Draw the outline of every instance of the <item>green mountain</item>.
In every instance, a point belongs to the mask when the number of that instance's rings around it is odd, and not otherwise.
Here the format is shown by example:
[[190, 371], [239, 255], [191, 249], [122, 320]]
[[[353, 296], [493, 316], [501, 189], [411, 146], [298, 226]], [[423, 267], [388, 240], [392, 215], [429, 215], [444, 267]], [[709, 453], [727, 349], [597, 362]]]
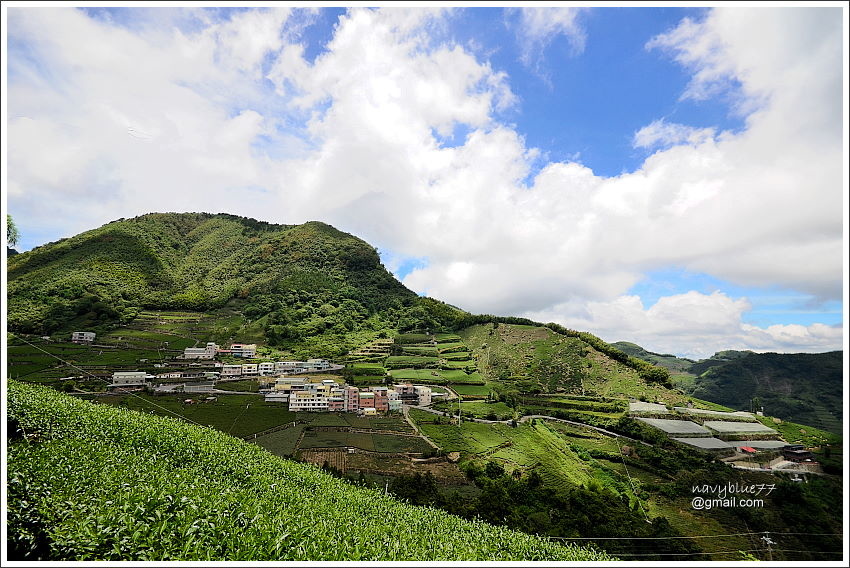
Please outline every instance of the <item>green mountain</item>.
[[695, 397], [740, 410], [751, 410], [753, 405], [763, 407], [766, 414], [798, 423], [811, 425], [835, 433], [841, 433], [843, 408], [842, 351], [814, 354], [783, 354], [728, 350], [719, 352], [707, 359], [697, 361], [649, 352], [637, 345], [625, 342], [611, 344], [630, 355], [669, 369], [679, 387]]
[[8, 324], [11, 331], [45, 335], [80, 328], [97, 330], [128, 323], [145, 310], [183, 310], [199, 312], [228, 308], [242, 317], [226, 333], [237, 339], [261, 338], [272, 345], [296, 344], [309, 337], [326, 336], [328, 344], [341, 345], [341, 351], [387, 329], [400, 330], [434, 327], [463, 313], [437, 301], [421, 298], [398, 282], [383, 266], [375, 249], [364, 241], [318, 221], [293, 226], [277, 225], [225, 214], [187, 213], [156, 213], [116, 221], [67, 239], [49, 243], [8, 259]]
[[819, 354], [804, 354], [750, 353], [710, 367], [697, 377], [692, 395], [738, 409], [749, 410], [751, 401], [755, 399], [755, 405], [764, 407], [765, 413], [786, 420], [815, 426], [839, 434], [842, 430], [843, 392], [842, 367], [842, 351], [836, 351]]
[[696, 362], [692, 360], [678, 357], [671, 354], [662, 354], [651, 352], [636, 344], [623, 341], [610, 344], [629, 355], [668, 369], [673, 374], [677, 374], [690, 373], [690, 369]]

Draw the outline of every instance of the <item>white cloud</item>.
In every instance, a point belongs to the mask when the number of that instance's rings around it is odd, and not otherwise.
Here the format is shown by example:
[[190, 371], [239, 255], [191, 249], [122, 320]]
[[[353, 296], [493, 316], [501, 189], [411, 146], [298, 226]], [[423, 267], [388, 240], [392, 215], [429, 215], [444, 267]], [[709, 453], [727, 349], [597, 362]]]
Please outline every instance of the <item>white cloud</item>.
[[716, 130], [712, 128], [697, 128], [675, 123], [669, 123], [662, 119], [658, 119], [637, 131], [633, 137], [633, 147], [652, 149], [662, 147], [666, 148], [674, 145], [685, 144], [698, 145], [714, 138]]
[[584, 49], [586, 38], [585, 32], [579, 22], [579, 15], [586, 9], [573, 7], [529, 7], [514, 10], [518, 15], [518, 23], [516, 27], [516, 35], [521, 51], [521, 58], [524, 64], [539, 68], [543, 52], [556, 37], [563, 36], [568, 40], [572, 55], [580, 54]]
[[[288, 33], [292, 12], [246, 11], [224, 22], [210, 19], [192, 31], [149, 25], [133, 31], [93, 20], [75, 9], [9, 9], [10, 36], [30, 49], [31, 59], [9, 58], [9, 200], [20, 227], [59, 227], [65, 236], [119, 218], [151, 211], [226, 211], [276, 222], [297, 223], [312, 219], [327, 221], [399, 256], [428, 259], [404, 279], [409, 287], [475, 312], [547, 314], [601, 334], [615, 324], [644, 338], [652, 350], [702, 344], [698, 317], [715, 330], [719, 348], [722, 329], [742, 345], [772, 344], [837, 346], [832, 328], [750, 329], [740, 322], [745, 303], [721, 297], [677, 296], [644, 310], [625, 294], [647, 271], [672, 265], [750, 286], [778, 286], [825, 299], [840, 298], [842, 266], [841, 25], [830, 10], [714, 9], [703, 22], [687, 22], [649, 44], [667, 50], [695, 73], [688, 95], [738, 83], [740, 110], [749, 109], [744, 131], [733, 134], [657, 120], [635, 133], [636, 146], [658, 149], [637, 171], [607, 179], [576, 163], [548, 163], [527, 183], [540, 151], [529, 147], [513, 126], [499, 123], [499, 110], [517, 104], [507, 76], [453, 42], [433, 40], [448, 14], [442, 11], [356, 9], [341, 17], [324, 52], [309, 62], [297, 34]], [[576, 17], [560, 13], [551, 26], [531, 17], [531, 37], [570, 33]], [[457, 132], [469, 132], [454, 148], [441, 142]], [[246, 193], [246, 186], [267, 191]]]
[[730, 349], [763, 352], [821, 352], [842, 348], [842, 327], [821, 324], [803, 325], [774, 325], [763, 328], [744, 323], [743, 316], [752, 307], [745, 298], [733, 299], [718, 291], [709, 295], [693, 292], [663, 297], [654, 305], [646, 308], [638, 296], [620, 296], [610, 301], [575, 304], [563, 303], [544, 311], [527, 313], [527, 317], [546, 322], [553, 321], [574, 329], [594, 329], [599, 336], [608, 341], [630, 341], [657, 353], [671, 353], [695, 359], [707, 358], [719, 351]]

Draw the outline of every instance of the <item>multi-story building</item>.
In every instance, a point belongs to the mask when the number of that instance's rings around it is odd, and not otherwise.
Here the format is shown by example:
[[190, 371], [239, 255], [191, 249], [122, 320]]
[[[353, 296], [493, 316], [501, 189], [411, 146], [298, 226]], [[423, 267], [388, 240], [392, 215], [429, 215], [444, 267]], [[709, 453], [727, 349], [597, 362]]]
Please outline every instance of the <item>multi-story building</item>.
[[379, 412], [385, 412], [389, 409], [388, 400], [388, 387], [373, 387], [370, 389], [374, 394], [374, 403], [373, 407]]
[[414, 389], [416, 393], [417, 397], [417, 405], [422, 406], [426, 406], [431, 404], [431, 388], [424, 386], [415, 386]]
[[227, 377], [242, 376], [242, 365], [223, 365], [221, 368], [221, 377], [229, 376]]
[[258, 364], [258, 371], [260, 376], [266, 376], [271, 375], [275, 373], [275, 363], [271, 362], [264, 362]]
[[256, 344], [249, 344], [235, 343], [231, 345], [230, 350], [231, 355], [238, 357], [249, 358], [254, 358], [256, 355]]
[[358, 406], [358, 410], [362, 411], [369, 408], [375, 409], [375, 393], [368, 391], [360, 391], [359, 394]]
[[93, 343], [96, 336], [95, 332], [76, 331], [72, 333], [71, 337], [71, 341], [75, 343]]
[[240, 367], [242, 367], [242, 376], [258, 376], [258, 364], [244, 364]]
[[333, 387], [330, 392], [330, 396], [328, 398], [328, 411], [333, 412], [344, 412], [346, 409], [346, 402], [345, 391], [343, 388]]
[[327, 360], [319, 359], [309, 359], [305, 362], [300, 362], [302, 367], [306, 370], [311, 371], [318, 371], [325, 370], [329, 369], [331, 365]]
[[359, 409], [359, 389], [352, 386], [345, 386], [343, 390], [344, 402], [344, 410], [350, 412], [354, 412]]
[[399, 400], [404, 404], [415, 405], [418, 403], [418, 396], [413, 385], [411, 384], [396, 384], [394, 387], [395, 392], [398, 393]]
[[200, 348], [188, 347], [184, 349], [183, 359], [203, 359], [207, 360], [214, 359], [219, 347], [218, 345], [213, 342], [208, 342], [204, 348]]
[[289, 411], [327, 411], [329, 406], [329, 397], [323, 392], [318, 389], [307, 389], [290, 393], [289, 400]]

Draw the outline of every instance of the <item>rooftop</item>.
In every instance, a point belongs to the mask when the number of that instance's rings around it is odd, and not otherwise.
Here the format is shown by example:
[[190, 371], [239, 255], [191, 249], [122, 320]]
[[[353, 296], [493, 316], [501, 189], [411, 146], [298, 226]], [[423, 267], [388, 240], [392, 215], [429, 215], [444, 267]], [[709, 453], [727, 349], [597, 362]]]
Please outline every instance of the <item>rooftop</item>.
[[712, 450], [717, 449], [726, 449], [734, 447], [730, 443], [711, 437], [707, 438], [671, 438], [675, 441], [699, 448]]
[[636, 418], [670, 435], [685, 434], [692, 436], [696, 436], [711, 437], [711, 431], [693, 422], [681, 420], [655, 419], [651, 418]]
[[661, 404], [637, 401], [639, 402], [629, 402], [629, 412], [642, 413], [665, 413], [669, 412], [666, 406]]
[[769, 434], [767, 433], [777, 434], [777, 431], [758, 422], [753, 423], [743, 422], [705, 421], [704, 426], [709, 429], [719, 433], [748, 433]]

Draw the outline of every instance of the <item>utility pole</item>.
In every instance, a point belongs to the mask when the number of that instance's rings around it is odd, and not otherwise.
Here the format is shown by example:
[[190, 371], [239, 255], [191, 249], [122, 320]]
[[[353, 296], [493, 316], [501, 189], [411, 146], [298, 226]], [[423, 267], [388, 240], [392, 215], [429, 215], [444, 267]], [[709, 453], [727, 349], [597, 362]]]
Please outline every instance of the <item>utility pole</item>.
[[772, 550], [771, 545], [776, 544], [776, 542], [772, 541], [769, 536], [769, 532], [765, 532], [765, 533], [761, 538], [765, 543], [767, 547], [768, 553], [768, 561], [773, 561], [772, 554]]

